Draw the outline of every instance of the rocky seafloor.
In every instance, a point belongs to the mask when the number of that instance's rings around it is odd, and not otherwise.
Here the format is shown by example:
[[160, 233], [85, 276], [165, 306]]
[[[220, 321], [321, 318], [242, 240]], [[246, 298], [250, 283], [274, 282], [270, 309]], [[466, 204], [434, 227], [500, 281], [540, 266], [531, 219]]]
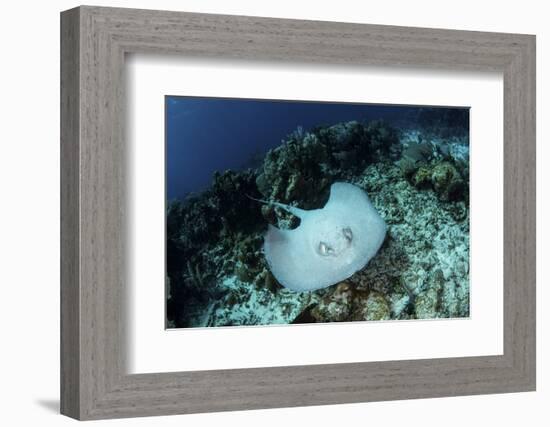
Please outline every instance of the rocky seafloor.
[[[182, 200], [171, 200], [167, 207], [167, 324], [169, 328], [357, 321], [370, 320], [454, 318], [469, 316], [469, 144], [467, 132], [409, 126], [401, 129], [380, 121], [365, 123], [352, 121], [305, 131], [299, 128], [286, 138], [281, 145], [267, 152], [260, 167], [214, 174], [210, 189]], [[262, 251], [263, 237], [269, 223], [282, 228], [295, 228], [300, 220], [274, 205], [258, 203], [255, 199], [280, 202], [306, 209], [320, 208], [327, 202], [330, 185], [336, 181], [350, 182], [364, 189], [387, 225], [386, 239], [377, 254], [365, 267], [346, 280], [324, 289], [301, 293], [288, 290], [279, 284], [269, 270]]]

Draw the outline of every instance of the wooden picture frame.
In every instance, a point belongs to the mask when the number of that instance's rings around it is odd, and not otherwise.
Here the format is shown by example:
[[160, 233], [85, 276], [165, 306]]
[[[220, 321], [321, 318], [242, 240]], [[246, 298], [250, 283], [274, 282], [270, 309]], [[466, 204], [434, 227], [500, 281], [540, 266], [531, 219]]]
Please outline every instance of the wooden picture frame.
[[[83, 6], [61, 13], [61, 413], [80, 420], [269, 408], [524, 391], [535, 390], [535, 36], [529, 35], [493, 33], [188, 13]], [[279, 60], [319, 64], [407, 66], [455, 70], [486, 70], [502, 72], [504, 84], [504, 320], [503, 355], [432, 359], [128, 375], [126, 371], [125, 279], [127, 274], [125, 211], [126, 172], [124, 110], [124, 62], [126, 53], [163, 53], [203, 57]]]

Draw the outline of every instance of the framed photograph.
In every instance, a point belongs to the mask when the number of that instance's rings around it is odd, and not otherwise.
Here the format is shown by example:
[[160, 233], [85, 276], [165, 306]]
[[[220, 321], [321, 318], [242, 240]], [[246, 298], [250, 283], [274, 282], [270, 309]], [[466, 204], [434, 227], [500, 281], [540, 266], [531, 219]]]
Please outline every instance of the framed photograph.
[[535, 36], [477, 32], [82, 6], [61, 13], [61, 234], [61, 412], [81, 420], [328, 404], [535, 390]]

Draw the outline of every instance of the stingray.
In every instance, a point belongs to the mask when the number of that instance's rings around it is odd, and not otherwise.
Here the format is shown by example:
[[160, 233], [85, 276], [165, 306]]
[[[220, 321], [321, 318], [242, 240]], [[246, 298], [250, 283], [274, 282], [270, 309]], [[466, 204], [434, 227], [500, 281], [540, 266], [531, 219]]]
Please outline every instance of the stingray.
[[348, 278], [366, 266], [370, 259], [374, 257], [385, 239], [386, 224], [372, 205], [366, 193], [361, 188], [348, 183], [338, 182], [331, 185], [329, 200], [322, 209], [306, 210], [276, 202], [269, 202], [300, 218], [300, 226], [291, 230], [280, 229], [270, 224], [264, 238], [264, 252], [270, 270], [279, 283], [291, 290], [299, 292], [312, 291], [330, 286]]

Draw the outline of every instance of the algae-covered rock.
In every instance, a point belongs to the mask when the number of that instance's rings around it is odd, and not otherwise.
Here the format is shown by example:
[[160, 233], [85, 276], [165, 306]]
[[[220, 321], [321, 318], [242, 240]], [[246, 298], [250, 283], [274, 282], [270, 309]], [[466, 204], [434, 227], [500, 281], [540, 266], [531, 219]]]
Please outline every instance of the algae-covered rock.
[[417, 319], [425, 319], [437, 317], [436, 313], [439, 303], [439, 293], [437, 289], [431, 288], [425, 292], [418, 296], [415, 300], [415, 314]]
[[408, 178], [411, 184], [420, 189], [433, 189], [437, 195], [439, 199], [446, 202], [451, 201], [464, 200], [467, 194], [467, 186], [462, 176], [452, 162], [448, 161], [434, 161], [428, 164], [418, 167], [413, 173], [409, 174]]
[[354, 297], [354, 287], [348, 282], [342, 282], [330, 290], [325, 297], [319, 304], [314, 311], [319, 322], [320, 321], [342, 321], [349, 320], [349, 317], [352, 310], [352, 304]]
[[461, 199], [464, 191], [464, 181], [454, 165], [449, 162], [442, 162], [435, 165], [432, 170], [431, 181], [434, 189], [440, 199], [446, 201]]
[[351, 320], [351, 315], [353, 307], [354, 290], [351, 284], [347, 282], [342, 282], [335, 287], [328, 290], [325, 297], [320, 300], [319, 304], [312, 308], [311, 315], [317, 322], [332, 322], [347, 321]]
[[382, 294], [375, 292], [371, 292], [368, 297], [366, 301], [365, 308], [363, 314], [364, 315], [363, 320], [389, 320], [391, 317], [391, 312], [390, 307], [387, 301]]
[[430, 188], [432, 181], [432, 172], [430, 168], [423, 166], [418, 169], [412, 178], [412, 182], [415, 187], [420, 188]]
[[421, 166], [428, 163], [433, 157], [433, 148], [431, 144], [425, 142], [421, 143], [413, 143], [403, 150], [399, 164], [402, 171], [405, 177], [409, 177]]
[[382, 293], [372, 291], [357, 289], [350, 282], [342, 282], [332, 289], [328, 289], [324, 297], [322, 297], [317, 305], [313, 305], [308, 308], [308, 313], [317, 323], [326, 322], [361, 321], [362, 320], [387, 320], [391, 318], [391, 310], [388, 302]]

